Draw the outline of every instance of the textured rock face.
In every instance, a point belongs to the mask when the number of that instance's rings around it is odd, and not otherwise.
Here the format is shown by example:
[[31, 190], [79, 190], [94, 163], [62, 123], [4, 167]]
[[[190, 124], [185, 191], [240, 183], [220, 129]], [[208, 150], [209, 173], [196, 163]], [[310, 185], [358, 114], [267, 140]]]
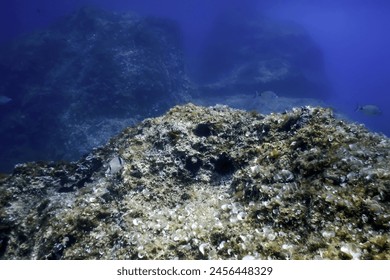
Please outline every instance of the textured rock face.
[[1, 78], [0, 95], [11, 97], [12, 101], [1, 106], [0, 141], [1, 170], [10, 169], [15, 163], [41, 159], [76, 159], [97, 145], [102, 144], [125, 127], [134, 123], [148, 116], [156, 116], [186, 98], [188, 85], [184, 70], [179, 28], [172, 21], [152, 18], [141, 18], [131, 15], [114, 14], [85, 7], [48, 29], [22, 38], [11, 45], [3, 46], [0, 53], [0, 74]]
[[388, 138], [369, 132], [362, 127], [334, 119], [330, 110], [305, 106], [282, 114], [261, 115], [220, 106], [204, 108], [190, 105], [175, 107], [162, 117], [144, 120], [140, 125], [126, 129], [106, 145], [74, 163], [34, 163], [18, 165], [11, 176], [0, 179], [0, 254], [2, 259], [238, 259], [244, 258], [277, 259], [390, 259], [390, 171], [390, 142]]
[[244, 20], [239, 17], [222, 19], [215, 25], [205, 48], [199, 71], [199, 78], [204, 84], [203, 90], [212, 94], [221, 95], [241, 93], [250, 94], [271, 90], [282, 96], [305, 97], [323, 98], [328, 93], [327, 82], [321, 50], [303, 28], [291, 22], [278, 22], [265, 18], [254, 20]]

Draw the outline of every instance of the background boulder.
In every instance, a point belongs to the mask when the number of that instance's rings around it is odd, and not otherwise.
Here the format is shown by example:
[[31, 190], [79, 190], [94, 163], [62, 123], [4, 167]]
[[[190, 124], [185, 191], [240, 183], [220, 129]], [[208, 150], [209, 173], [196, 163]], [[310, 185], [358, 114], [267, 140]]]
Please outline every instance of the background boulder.
[[198, 80], [203, 86], [201, 90], [213, 95], [221, 95], [241, 93], [248, 94], [253, 94], [271, 90], [282, 96], [322, 98], [328, 93], [328, 83], [325, 73], [321, 50], [302, 27], [292, 22], [281, 22], [265, 18], [266, 17], [245, 19], [241, 17], [223, 17], [216, 22], [207, 39], [197, 71]]
[[0, 88], [0, 95], [12, 98], [12, 101], [1, 105], [0, 142], [1, 170], [9, 170], [16, 163], [32, 160], [57, 159], [75, 159], [92, 148], [103, 143], [126, 126], [133, 124], [146, 117], [160, 114], [173, 105], [186, 100], [189, 83], [185, 75], [179, 27], [173, 21], [154, 18], [142, 18], [129, 14], [116, 14], [90, 8], [83, 8], [48, 29], [23, 37], [15, 42], [2, 47], [0, 54], [0, 74], [2, 81]]

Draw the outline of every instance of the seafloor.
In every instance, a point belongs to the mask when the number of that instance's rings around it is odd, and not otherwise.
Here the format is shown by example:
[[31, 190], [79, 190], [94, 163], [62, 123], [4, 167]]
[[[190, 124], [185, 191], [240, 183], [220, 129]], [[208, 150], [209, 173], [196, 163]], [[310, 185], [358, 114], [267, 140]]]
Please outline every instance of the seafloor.
[[97, 148], [77, 162], [28, 163], [17, 165], [12, 174], [0, 178], [0, 259], [265, 259], [390, 259], [390, 154], [390, 141], [385, 136], [369, 132], [362, 126], [334, 118], [330, 110], [318, 107], [295, 108], [285, 113], [264, 115], [232, 109], [225, 106], [202, 107], [190, 104], [175, 107], [160, 118], [147, 119], [137, 126], [128, 128], [103, 147]]

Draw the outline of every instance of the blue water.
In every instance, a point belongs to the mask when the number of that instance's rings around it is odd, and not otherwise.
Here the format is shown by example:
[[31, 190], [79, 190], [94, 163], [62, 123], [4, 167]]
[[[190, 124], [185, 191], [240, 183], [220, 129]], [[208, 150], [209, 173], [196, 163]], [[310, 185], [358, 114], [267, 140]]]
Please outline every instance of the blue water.
[[[275, 18], [290, 19], [296, 21], [304, 25], [307, 30], [316, 41], [322, 49], [325, 59], [326, 70], [332, 86], [331, 96], [328, 101], [333, 106], [352, 120], [363, 123], [372, 130], [381, 132], [389, 136], [390, 132], [390, 93], [390, 81], [389, 77], [390, 69], [390, 37], [388, 32], [390, 25], [390, 1], [326, 1], [320, 6], [317, 1], [288, 1], [300, 4], [286, 4], [287, 1], [279, 1], [280, 4], [272, 8], [270, 12]], [[373, 104], [378, 106], [384, 114], [378, 116], [368, 116], [355, 111], [356, 105]]]
[[[6, 42], [23, 34], [39, 29], [43, 29], [63, 16], [82, 6], [91, 5], [118, 12], [133, 11], [141, 15], [151, 15], [175, 19], [179, 23], [182, 31], [189, 73], [196, 70], [190, 65], [195, 65], [205, 40], [210, 29], [217, 18], [233, 11], [245, 18], [254, 17], [261, 13], [273, 18], [294, 21], [304, 26], [322, 51], [326, 70], [330, 84], [329, 95], [323, 100], [338, 112], [353, 121], [363, 123], [370, 129], [390, 136], [390, 96], [389, 92], [390, 84], [390, 35], [390, 2], [377, 0], [371, 1], [323, 1], [297, 0], [293, 1], [217, 0], [115, 0], [71, 0], [63, 1], [41, 0], [16, 0], [14, 1], [2, 1], [0, 5], [0, 42]], [[356, 105], [376, 104], [383, 113], [377, 116], [369, 116], [355, 111]]]

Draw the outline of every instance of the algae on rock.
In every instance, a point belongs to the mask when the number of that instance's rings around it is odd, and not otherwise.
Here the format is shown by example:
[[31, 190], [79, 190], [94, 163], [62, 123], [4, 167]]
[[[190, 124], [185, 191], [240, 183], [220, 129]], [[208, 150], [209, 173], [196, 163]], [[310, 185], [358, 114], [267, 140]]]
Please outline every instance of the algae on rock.
[[[390, 259], [390, 171], [389, 138], [367, 131], [364, 127], [335, 119], [330, 110], [317, 107], [302, 107], [280, 114], [263, 115], [232, 109], [225, 106], [200, 107], [189, 104], [175, 107], [161, 117], [146, 120], [137, 126], [128, 128], [104, 146], [96, 149], [76, 163], [28, 163], [18, 165], [10, 176], [0, 179], [0, 255], [2, 259], [240, 259], [244, 258], [273, 259]], [[116, 172], [107, 172], [111, 161], [119, 157], [121, 165]]]

